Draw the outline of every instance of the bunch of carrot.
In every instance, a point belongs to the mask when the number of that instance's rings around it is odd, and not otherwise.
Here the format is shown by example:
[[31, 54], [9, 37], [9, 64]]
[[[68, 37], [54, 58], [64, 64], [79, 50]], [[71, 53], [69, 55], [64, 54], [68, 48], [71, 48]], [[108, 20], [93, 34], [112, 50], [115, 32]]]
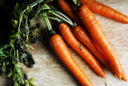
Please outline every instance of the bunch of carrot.
[[[56, 53], [62, 61], [66, 66], [73, 74], [83, 86], [92, 86], [92, 84], [82, 71], [77, 64], [73, 59], [66, 45], [63, 40], [64, 39], [66, 43], [82, 57], [90, 66], [97, 74], [103, 78], [107, 77], [104, 71], [95, 58], [96, 57], [104, 66], [110, 70], [120, 79], [127, 81], [127, 79], [123, 69], [121, 65], [117, 55], [112, 47], [108, 41], [101, 28], [98, 22], [95, 17], [91, 11], [102, 15], [123, 23], [128, 23], [128, 17], [113, 9], [94, 0], [77, 0], [81, 3], [80, 7], [78, 7], [72, 8], [72, 7], [68, 1], [69, 0], [56, 0], [58, 4], [62, 11], [79, 24], [75, 26], [70, 25], [67, 21], [65, 24], [65, 21], [59, 21], [59, 26], [58, 24], [59, 31], [61, 35], [55, 33], [51, 36], [50, 41], [51, 44]], [[74, 28], [71, 29], [68, 25], [68, 24]]]
[[[48, 18], [44, 16], [48, 16], [47, 15], [46, 13], [43, 13], [43, 17], [48, 28], [49, 32], [50, 36], [51, 34], [50, 39], [50, 43], [55, 52], [59, 57], [59, 58], [63, 63], [71, 72], [77, 79], [81, 84], [83, 86], [93, 86], [89, 79], [87, 77], [83, 72], [78, 65], [74, 60], [72, 57], [72, 56], [69, 50], [68, 49], [68, 48], [62, 37], [53, 30]], [[63, 22], [62, 25], [63, 27]]]

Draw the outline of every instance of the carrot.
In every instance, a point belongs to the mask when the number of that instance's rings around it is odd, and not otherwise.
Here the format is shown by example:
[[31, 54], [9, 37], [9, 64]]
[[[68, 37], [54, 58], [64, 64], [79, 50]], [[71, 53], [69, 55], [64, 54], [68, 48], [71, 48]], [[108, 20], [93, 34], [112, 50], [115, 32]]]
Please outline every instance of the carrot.
[[78, 17], [77, 19], [76, 15], [73, 10], [71, 6], [67, 1], [68, 0], [57, 0], [57, 2], [62, 11], [70, 17], [77, 22], [79, 22]]
[[83, 86], [94, 86], [92, 84], [86, 76], [79, 67], [72, 57], [65, 43], [62, 38], [59, 34], [54, 34], [50, 39], [50, 41], [51, 45], [55, 52], [59, 57], [59, 58], [65, 65], [72, 73], [78, 80], [81, 84]]
[[[98, 45], [94, 42], [93, 42], [95, 46], [99, 51], [102, 56], [107, 58], [102, 51]], [[128, 81], [126, 76], [125, 73], [122, 77], [122, 80], [127, 81]], [[106, 67], [110, 70], [113, 71], [109, 66], [110, 66], [108, 63]]]
[[[46, 13], [44, 11], [43, 14], [43, 18], [45, 22], [47, 27], [50, 34], [51, 35], [50, 40], [51, 45], [55, 52], [59, 57], [60, 59], [64, 64], [71, 72], [76, 78], [80, 83], [82, 86], [93, 86], [89, 79], [87, 77], [80, 68], [77, 64], [72, 57], [70, 52], [67, 47], [65, 43], [60, 35], [55, 33], [55, 32], [52, 28], [52, 26], [49, 20], [49, 18], [48, 18]], [[43, 6], [46, 8], [46, 5]]]
[[79, 1], [82, 5], [85, 4], [86, 4], [89, 9], [94, 12], [103, 16], [105, 16], [111, 19], [113, 19], [119, 22], [125, 23], [128, 24], [128, 16], [125, 15], [116, 10], [105, 5], [101, 3], [96, 1], [86, 0], [79, 0]]
[[96, 48], [92, 42], [92, 41], [89, 36], [82, 27], [78, 26], [77, 26], [73, 28], [72, 31], [76, 38], [88, 48], [94, 55], [98, 60], [108, 68], [107, 62], [105, 61], [103, 57]]
[[91, 37], [100, 48], [104, 54], [105, 56], [104, 58], [108, 63], [115, 74], [117, 76], [121, 79], [124, 78], [125, 75], [121, 65], [119, 59], [116, 54], [114, 50], [108, 41], [103, 32], [99, 24], [96, 19], [92, 13], [88, 8], [86, 5], [82, 5], [79, 10], [79, 16], [81, 20], [81, 21], [85, 27], [87, 27], [88, 32], [90, 33]]
[[[103, 57], [105, 57], [104, 53], [102, 51], [98, 45], [92, 40], [93, 43], [96, 48]], [[108, 65], [109, 65], [109, 64], [108, 63]]]
[[76, 39], [71, 31], [69, 26], [68, 25], [64, 23], [60, 23], [59, 26], [59, 31], [62, 36], [67, 43], [80, 55], [82, 56], [85, 61], [86, 59], [86, 61], [95, 72], [100, 76], [104, 78], [106, 77], [106, 75], [104, 71], [93, 56], [80, 42]]
[[[98, 60], [102, 61], [100, 62], [107, 66], [105, 60], [104, 62], [103, 58], [96, 49], [93, 44], [92, 42], [91, 44], [91, 40], [88, 35], [82, 28], [83, 27], [77, 26], [72, 30], [74, 33], [74, 34], [77, 38], [78, 39], [93, 53], [98, 59]], [[72, 18], [72, 19], [78, 23], [80, 23], [80, 22], [77, 17], [77, 15], [75, 15], [74, 11], [72, 9], [71, 5], [65, 0], [57, 0], [58, 4], [62, 11]]]

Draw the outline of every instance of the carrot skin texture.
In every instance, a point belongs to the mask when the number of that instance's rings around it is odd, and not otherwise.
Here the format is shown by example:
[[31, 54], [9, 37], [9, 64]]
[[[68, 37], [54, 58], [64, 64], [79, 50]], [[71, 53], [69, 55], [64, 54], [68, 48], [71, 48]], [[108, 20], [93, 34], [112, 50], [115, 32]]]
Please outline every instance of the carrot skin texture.
[[72, 8], [68, 2], [66, 1], [68, 0], [57, 0], [57, 2], [61, 10], [70, 17], [77, 22], [79, 22], [79, 21], [74, 12]]
[[86, 28], [87, 26], [87, 29], [90, 34], [92, 38], [100, 48], [105, 55], [105, 58], [104, 58], [109, 64], [111, 68], [112, 71], [113, 69], [114, 74], [117, 76], [121, 79], [123, 78], [124, 74], [124, 72], [120, 63], [119, 59], [116, 54], [114, 50], [108, 41], [103, 32], [99, 24], [96, 19], [92, 13], [88, 8], [86, 5], [82, 5], [79, 10], [79, 16], [81, 20], [81, 21]]
[[96, 48], [92, 42], [92, 41], [89, 36], [82, 27], [78, 26], [77, 26], [73, 28], [72, 31], [76, 38], [88, 48], [94, 55], [99, 61], [107, 67], [108, 67], [107, 63], [99, 52]]
[[79, 67], [72, 57], [71, 54], [68, 49], [65, 43], [62, 38], [59, 34], [54, 34], [50, 39], [50, 41], [51, 45], [55, 52], [59, 57], [59, 58], [64, 64], [72, 73], [78, 80], [81, 84], [83, 86], [93, 86], [91, 82], [90, 81]]
[[104, 71], [96, 60], [90, 52], [76, 39], [73, 34], [71, 30], [70, 31], [70, 27], [66, 24], [64, 23], [60, 23], [59, 25], [59, 29], [60, 33], [64, 39], [67, 43], [69, 46], [70, 44], [70, 48], [71, 47], [80, 55], [82, 56], [80, 57], [84, 57], [83, 58], [90, 66], [98, 75], [104, 78], [106, 77], [106, 75]]
[[118, 11], [103, 4], [97, 1], [85, 0], [79, 0], [79, 1], [83, 6], [83, 4], [87, 5], [88, 8], [93, 12], [101, 15], [109, 18], [117, 21], [120, 22], [128, 24], [128, 16], [127, 16], [122, 13], [121, 13]]

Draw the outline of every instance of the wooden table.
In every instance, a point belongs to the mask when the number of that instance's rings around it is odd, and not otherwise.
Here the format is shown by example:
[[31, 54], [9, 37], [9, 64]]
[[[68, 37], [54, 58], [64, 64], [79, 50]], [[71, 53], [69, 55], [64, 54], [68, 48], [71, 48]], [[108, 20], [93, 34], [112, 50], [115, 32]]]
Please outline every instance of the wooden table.
[[[43, 42], [39, 42], [33, 45], [35, 49], [31, 51], [34, 57], [36, 63], [33, 68], [29, 69], [28, 70], [25, 66], [24, 68], [29, 78], [34, 77], [36, 86], [76, 86], [80, 86], [73, 76], [70, 73], [63, 65], [61, 62], [49, 46], [46, 40], [47, 40], [46, 36], [44, 32], [42, 32], [43, 36], [42, 35]], [[128, 25], [126, 24], [119, 23], [104, 17], [96, 14], [95, 15], [105, 34], [112, 45], [116, 51], [118, 55], [122, 65], [128, 77]], [[105, 81], [94, 73], [89, 67], [86, 63], [86, 62], [82, 60], [80, 56], [74, 52], [71, 48], [69, 48], [72, 53], [72, 55], [75, 60], [80, 66], [81, 68], [88, 77], [92, 82], [94, 86], [105, 86]], [[128, 15], [128, 0], [98, 0], [101, 2], [111, 7], [116, 9], [121, 12], [127, 15]], [[107, 86], [128, 86], [128, 82], [123, 82], [125, 81], [120, 80], [114, 76], [111, 72], [106, 69], [105, 70], [105, 71], [107, 75], [106, 82], [107, 82]], [[4, 76], [1, 76], [0, 79], [0, 86], [6, 86], [7, 81], [5, 77], [4, 79]]]

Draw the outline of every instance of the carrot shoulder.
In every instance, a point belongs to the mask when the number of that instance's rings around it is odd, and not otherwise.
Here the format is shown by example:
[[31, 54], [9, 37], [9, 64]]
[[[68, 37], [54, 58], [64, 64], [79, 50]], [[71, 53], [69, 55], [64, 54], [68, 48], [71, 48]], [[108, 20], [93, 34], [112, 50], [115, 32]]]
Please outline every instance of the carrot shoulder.
[[125, 76], [124, 72], [121, 65], [118, 57], [117, 56], [117, 55], [112, 47], [105, 36], [99, 24], [96, 19], [92, 13], [88, 8], [86, 5], [82, 5], [79, 10], [79, 16], [84, 26], [87, 27], [88, 32], [90, 33], [91, 37], [100, 48], [105, 55], [104, 59], [107, 61], [111, 68], [114, 73], [121, 79]]
[[70, 48], [71, 47], [80, 55], [82, 56], [80, 57], [84, 57], [83, 58], [90, 66], [98, 75], [104, 78], [106, 77], [106, 75], [104, 71], [96, 60], [90, 52], [76, 39], [71, 31], [69, 26], [68, 25], [64, 23], [60, 23], [59, 25], [59, 29], [60, 33], [64, 39], [68, 44], [69, 46], [70, 44]]
[[116, 20], [116, 21], [128, 24], [128, 16], [127, 16], [122, 13], [121, 13], [118, 11], [103, 4], [97, 1], [87, 0], [79, 0], [79, 1], [82, 5], [85, 4], [86, 4], [89, 9], [94, 12], [101, 15], [108, 17], [108, 18]]
[[94, 86], [92, 84], [86, 76], [79, 67], [72, 57], [65, 43], [59, 34], [54, 34], [50, 39], [50, 41], [51, 45], [55, 52], [59, 57], [60, 59], [64, 64], [72, 73], [78, 80], [81, 84], [83, 86]]

